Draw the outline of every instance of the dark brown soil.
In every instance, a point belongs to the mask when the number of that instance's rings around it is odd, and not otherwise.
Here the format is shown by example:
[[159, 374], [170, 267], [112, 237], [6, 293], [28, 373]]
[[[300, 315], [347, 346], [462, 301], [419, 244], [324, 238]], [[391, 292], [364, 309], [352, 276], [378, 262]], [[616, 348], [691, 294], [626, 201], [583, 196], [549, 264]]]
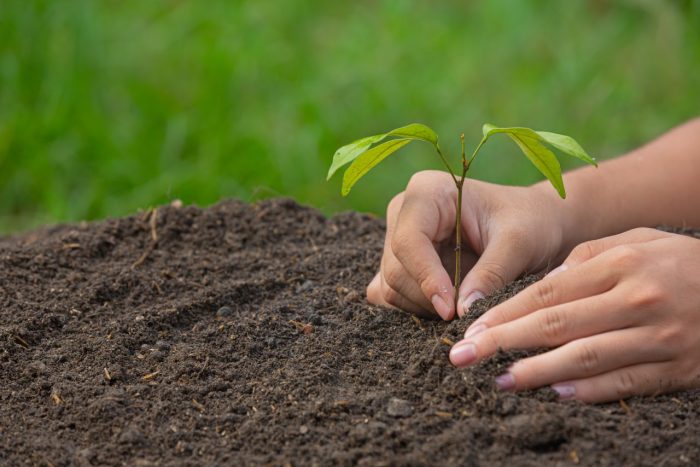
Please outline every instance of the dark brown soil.
[[[696, 391], [596, 406], [558, 402], [549, 389], [516, 394], [496, 392], [492, 381], [517, 355], [504, 353], [474, 369], [457, 370], [448, 363], [446, 339], [458, 339], [469, 320], [448, 323], [416, 320], [407, 314], [368, 305], [363, 290], [377, 268], [384, 227], [382, 220], [353, 212], [330, 219], [286, 199], [251, 205], [229, 200], [209, 209], [162, 207], [155, 212], [85, 225], [59, 226], [0, 241], [0, 465], [67, 465], [356, 464], [569, 465], [698, 465], [700, 461], [700, 393]], [[482, 311], [524, 287], [532, 277], [478, 303]]]

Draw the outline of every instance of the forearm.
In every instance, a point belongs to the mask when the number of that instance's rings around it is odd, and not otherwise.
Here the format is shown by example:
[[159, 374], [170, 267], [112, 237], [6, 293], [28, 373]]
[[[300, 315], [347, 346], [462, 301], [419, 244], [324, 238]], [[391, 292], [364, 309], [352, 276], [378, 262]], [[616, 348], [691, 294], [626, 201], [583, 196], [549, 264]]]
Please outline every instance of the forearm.
[[[564, 251], [583, 241], [615, 234], [637, 227], [645, 226], [652, 227], [662, 224], [700, 226], [700, 119], [696, 119], [668, 132], [652, 142], [621, 157], [600, 163], [599, 168], [587, 167], [564, 174], [564, 182], [568, 193], [567, 200], [558, 199], [555, 203], [562, 214]], [[541, 183], [532, 187], [539, 190], [552, 189]]]

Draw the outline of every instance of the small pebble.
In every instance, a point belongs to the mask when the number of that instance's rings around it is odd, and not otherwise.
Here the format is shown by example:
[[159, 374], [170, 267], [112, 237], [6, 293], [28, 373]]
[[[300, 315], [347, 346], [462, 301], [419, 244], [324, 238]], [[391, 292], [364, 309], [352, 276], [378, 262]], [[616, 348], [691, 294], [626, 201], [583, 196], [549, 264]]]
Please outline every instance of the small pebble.
[[309, 322], [314, 325], [319, 325], [323, 324], [323, 318], [319, 315], [315, 313], [312, 313], [309, 318]]
[[308, 433], [309, 429], [306, 425], [301, 425], [299, 428], [299, 430], [300, 434], [304, 434]]
[[224, 318], [228, 317], [232, 315], [233, 311], [230, 307], [226, 306], [223, 306], [217, 310], [216, 315], [219, 318]]
[[348, 292], [342, 300], [346, 303], [357, 301], [359, 301], [362, 297], [357, 291], [353, 290], [349, 292]]
[[46, 372], [47, 370], [47, 365], [40, 361], [32, 361], [28, 366], [29, 370], [35, 374], [42, 374]]
[[314, 282], [310, 280], [306, 280], [300, 285], [296, 287], [295, 291], [297, 294], [300, 293], [305, 292], [311, 289], [315, 284]]
[[162, 361], [164, 360], [166, 356], [166, 352], [158, 350], [152, 352], [149, 356], [150, 359], [157, 361]]
[[387, 412], [390, 416], [397, 417], [409, 417], [412, 413], [412, 408], [409, 402], [405, 400], [396, 398], [391, 398], [387, 405]]
[[164, 351], [168, 351], [171, 349], [171, 345], [168, 341], [162, 340], [160, 340], [156, 342], [156, 348], [159, 350]]

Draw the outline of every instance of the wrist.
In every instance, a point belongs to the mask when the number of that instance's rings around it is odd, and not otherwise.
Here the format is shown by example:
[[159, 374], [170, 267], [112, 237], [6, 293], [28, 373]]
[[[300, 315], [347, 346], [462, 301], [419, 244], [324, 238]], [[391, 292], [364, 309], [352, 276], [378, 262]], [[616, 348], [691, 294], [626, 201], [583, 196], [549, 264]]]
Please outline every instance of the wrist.
[[557, 238], [551, 257], [555, 263], [562, 261], [576, 245], [584, 241], [591, 239], [593, 234], [589, 230], [590, 224], [586, 220], [589, 215], [585, 209], [585, 204], [579, 203], [568, 194], [566, 199], [562, 199], [548, 181], [541, 181], [527, 188], [539, 199], [546, 216], [549, 220], [547, 228], [552, 231], [552, 236]]

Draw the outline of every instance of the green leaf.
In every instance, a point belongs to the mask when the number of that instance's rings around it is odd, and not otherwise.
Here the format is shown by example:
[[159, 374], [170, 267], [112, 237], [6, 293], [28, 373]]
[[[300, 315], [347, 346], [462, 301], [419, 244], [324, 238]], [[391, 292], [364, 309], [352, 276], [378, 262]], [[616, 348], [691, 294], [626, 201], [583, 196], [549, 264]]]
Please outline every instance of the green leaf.
[[327, 179], [328, 181], [338, 169], [344, 165], [352, 161], [367, 150], [370, 146], [386, 137], [386, 133], [382, 134], [370, 136], [355, 141], [338, 149], [335, 154], [327, 175]]
[[514, 128], [500, 128], [486, 123], [483, 127], [483, 135], [482, 144], [492, 135], [498, 133], [505, 133], [516, 143], [525, 155], [535, 166], [552, 184], [562, 198], [566, 198], [566, 194], [562, 178], [560, 165], [554, 153], [544, 146], [541, 141], [542, 139], [536, 132], [528, 128], [512, 127]]
[[413, 123], [393, 130], [386, 134], [389, 136], [395, 136], [420, 140], [431, 143], [434, 145], [438, 145], [438, 136], [433, 130], [425, 125], [417, 123]]
[[357, 158], [348, 168], [344, 174], [341, 192], [343, 196], [347, 196], [355, 183], [363, 176], [388, 156], [397, 151], [415, 139], [413, 138], [400, 138], [388, 141], [378, 145], [367, 151]]
[[335, 154], [327, 175], [327, 181], [341, 167], [351, 162], [369, 149], [373, 144], [377, 143], [390, 136], [413, 140], [421, 140], [437, 146], [438, 142], [438, 136], [433, 130], [425, 125], [418, 123], [413, 123], [402, 127], [398, 128], [385, 133], [366, 137], [355, 141], [338, 149]]
[[539, 131], [535, 132], [545, 141], [552, 146], [569, 155], [577, 158], [587, 163], [597, 167], [597, 163], [594, 158], [590, 157], [580, 145], [572, 138], [568, 136], [549, 132]]

